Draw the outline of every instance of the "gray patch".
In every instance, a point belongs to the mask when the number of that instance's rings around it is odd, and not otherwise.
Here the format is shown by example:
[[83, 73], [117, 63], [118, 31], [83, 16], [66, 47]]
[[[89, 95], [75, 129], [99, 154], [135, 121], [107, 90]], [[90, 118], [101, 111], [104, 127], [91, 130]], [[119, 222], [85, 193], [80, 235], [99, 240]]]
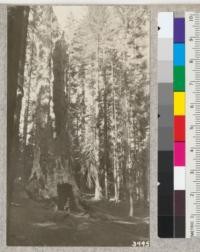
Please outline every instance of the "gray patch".
[[173, 40], [168, 38], [159, 38], [158, 49], [158, 61], [173, 61]]
[[173, 150], [173, 128], [171, 127], [159, 127], [158, 130], [159, 137], [158, 140], [158, 150], [161, 151], [169, 151]]
[[159, 106], [170, 105], [174, 104], [173, 103], [173, 83], [158, 83], [158, 102]]
[[158, 109], [158, 127], [172, 127], [173, 125], [173, 106], [171, 105], [167, 106], [159, 106]]
[[160, 83], [172, 83], [173, 81], [173, 61], [158, 61], [157, 66], [157, 72], [158, 70], [157, 78], [157, 82]]

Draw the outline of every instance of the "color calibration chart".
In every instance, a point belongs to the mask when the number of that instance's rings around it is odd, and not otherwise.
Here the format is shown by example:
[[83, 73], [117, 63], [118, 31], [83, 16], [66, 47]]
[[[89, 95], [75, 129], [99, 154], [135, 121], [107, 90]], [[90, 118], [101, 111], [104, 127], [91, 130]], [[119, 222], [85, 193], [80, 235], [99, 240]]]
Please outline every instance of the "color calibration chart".
[[157, 78], [158, 86], [158, 236], [162, 238], [189, 238], [193, 236], [200, 236], [200, 13], [188, 12], [183, 13], [169, 12], [160, 12], [158, 15], [158, 54], [157, 58], [158, 74]]

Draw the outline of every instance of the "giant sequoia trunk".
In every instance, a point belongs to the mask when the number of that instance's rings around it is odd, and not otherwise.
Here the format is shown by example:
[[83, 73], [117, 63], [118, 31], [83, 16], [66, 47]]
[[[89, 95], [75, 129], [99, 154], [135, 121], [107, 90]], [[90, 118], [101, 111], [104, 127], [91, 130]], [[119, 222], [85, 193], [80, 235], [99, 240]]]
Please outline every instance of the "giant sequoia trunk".
[[7, 154], [8, 166], [7, 175], [8, 193], [7, 191], [8, 198], [8, 202], [10, 202], [12, 197], [13, 181], [15, 177], [18, 157], [19, 127], [19, 123], [21, 108], [21, 102], [23, 95], [24, 70], [25, 56], [26, 47], [27, 27], [28, 23], [29, 7], [13, 7], [9, 8], [8, 15], [8, 70], [7, 79], [8, 86], [7, 94], [8, 92], [7, 101], [7, 135], [9, 136], [7, 140]]
[[60, 184], [68, 183], [72, 185], [73, 194], [76, 207], [81, 208], [79, 201], [79, 190], [77, 185], [72, 171], [71, 152], [71, 139], [69, 111], [69, 96], [70, 98], [69, 89], [69, 82], [68, 77], [69, 63], [67, 51], [67, 46], [63, 35], [62, 38], [56, 42], [55, 47], [53, 54], [53, 71], [54, 75], [53, 92], [53, 98], [55, 118], [56, 141], [55, 145], [56, 167], [57, 179], [57, 183]]
[[[9, 205], [12, 200], [13, 192], [14, 180], [16, 175], [16, 171], [18, 162], [19, 146], [19, 124], [21, 108], [21, 103], [23, 95], [24, 69], [25, 58], [26, 42], [29, 8], [27, 7], [15, 7], [9, 8], [8, 17], [8, 54], [7, 59], [8, 63], [7, 68], [7, 129], [7, 192], [7, 205], [8, 203], [7, 213], [8, 217], [10, 209]], [[10, 233], [10, 219], [8, 219], [7, 226], [7, 233]]]

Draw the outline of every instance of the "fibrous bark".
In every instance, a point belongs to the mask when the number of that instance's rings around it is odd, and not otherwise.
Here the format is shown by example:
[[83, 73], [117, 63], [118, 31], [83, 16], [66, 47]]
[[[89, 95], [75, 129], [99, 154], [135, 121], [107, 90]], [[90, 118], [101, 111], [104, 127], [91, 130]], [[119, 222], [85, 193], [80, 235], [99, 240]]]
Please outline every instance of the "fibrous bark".
[[63, 183], [67, 183], [71, 184], [74, 196], [74, 200], [78, 208], [81, 208], [79, 201], [79, 190], [77, 185], [72, 171], [71, 160], [71, 150], [70, 152], [71, 144], [71, 134], [69, 124], [70, 124], [69, 111], [69, 106], [70, 91], [68, 75], [69, 66], [67, 50], [68, 49], [63, 34], [62, 38], [56, 42], [55, 47], [53, 54], [53, 71], [54, 75], [53, 90], [53, 98], [55, 118], [56, 141], [55, 150], [55, 154], [57, 162], [56, 172], [57, 174], [57, 183], [61, 184]]
[[13, 185], [13, 181], [15, 177], [18, 157], [19, 131], [19, 123], [21, 108], [21, 103], [23, 95], [24, 70], [25, 56], [26, 47], [27, 27], [28, 23], [29, 7], [13, 7], [9, 9], [8, 16], [8, 77], [7, 81], [8, 85], [7, 108], [7, 135], [9, 136], [7, 140], [8, 166], [8, 174], [7, 178], [8, 188], [8, 202], [11, 201], [12, 195]]

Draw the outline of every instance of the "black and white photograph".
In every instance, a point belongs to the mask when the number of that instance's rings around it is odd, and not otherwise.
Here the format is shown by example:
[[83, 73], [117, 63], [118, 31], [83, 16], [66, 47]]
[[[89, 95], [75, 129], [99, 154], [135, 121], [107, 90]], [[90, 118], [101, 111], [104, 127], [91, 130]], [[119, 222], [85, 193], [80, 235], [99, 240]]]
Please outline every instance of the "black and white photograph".
[[75, 6], [31, 5], [29, 6], [7, 6], [7, 13], [7, 246], [80, 246], [145, 247], [150, 246], [149, 229], [150, 221], [149, 214], [150, 133], [150, 15], [147, 5], [87, 5]]

